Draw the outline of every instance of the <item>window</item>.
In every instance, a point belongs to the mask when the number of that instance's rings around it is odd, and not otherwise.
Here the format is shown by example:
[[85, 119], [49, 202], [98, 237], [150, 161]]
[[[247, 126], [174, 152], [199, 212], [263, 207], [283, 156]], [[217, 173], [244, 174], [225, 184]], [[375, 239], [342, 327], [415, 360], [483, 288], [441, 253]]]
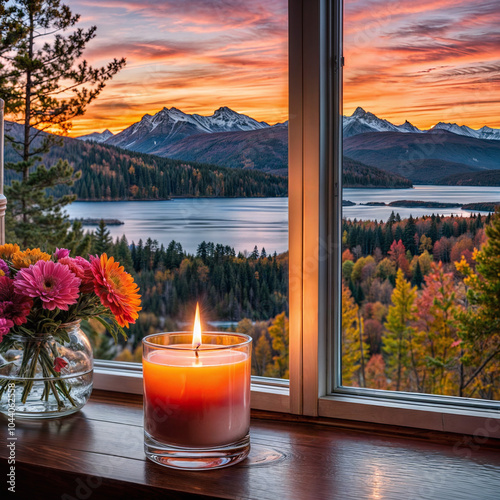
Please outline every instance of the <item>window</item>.
[[[480, 297], [475, 301], [471, 292], [494, 287], [494, 278], [488, 271], [495, 265], [491, 252], [495, 238], [486, 242], [485, 229], [490, 225], [491, 215], [481, 201], [500, 197], [496, 187], [474, 185], [481, 169], [492, 168], [482, 154], [497, 142], [479, 123], [493, 124], [496, 118], [487, 112], [481, 91], [490, 89], [488, 78], [480, 77], [482, 60], [491, 58], [489, 53], [480, 51], [471, 59], [458, 46], [466, 46], [477, 33], [477, 25], [458, 6], [447, 10], [447, 21], [442, 20], [442, 6], [436, 2], [415, 13], [407, 1], [366, 3], [362, 1], [346, 0], [344, 4], [345, 54], [348, 64], [344, 70], [343, 166], [342, 275], [342, 367], [338, 383], [340, 389], [366, 388], [388, 391], [461, 397], [457, 404], [472, 398], [480, 400], [498, 400], [500, 364], [498, 335], [493, 312]], [[484, 26], [490, 26], [484, 2], [475, 2], [474, 10]], [[472, 85], [478, 92], [463, 102], [464, 95]], [[462, 155], [466, 149], [475, 151], [474, 155]], [[461, 154], [464, 165], [457, 162], [457, 154]], [[474, 259], [474, 248], [482, 248]], [[481, 315], [475, 309], [483, 304]], [[443, 117], [460, 125], [444, 122]], [[493, 281], [486, 286], [482, 278]], [[461, 107], [453, 105], [462, 99]]]
[[[322, 0], [313, 1], [291, 0], [289, 4], [290, 123], [289, 134], [289, 232], [290, 266], [289, 289], [290, 313], [290, 375], [289, 390], [281, 385], [253, 385], [252, 404], [257, 408], [308, 415], [365, 421], [465, 433], [482, 432], [489, 436], [500, 435], [500, 426], [496, 423], [497, 413], [489, 407], [462, 408], [436, 396], [403, 399], [391, 398], [373, 391], [362, 393], [353, 388], [343, 390], [340, 377], [341, 285], [341, 199], [340, 192], [341, 138], [342, 36], [342, 2]], [[113, 380], [109, 377], [100, 379], [100, 384]], [[140, 386], [140, 374], [136, 374], [137, 385]]]
[[[75, 119], [72, 134], [85, 140], [97, 141], [101, 147], [85, 145], [85, 154], [93, 158], [75, 188], [80, 199], [68, 208], [71, 218], [87, 220], [83, 228], [95, 230], [97, 250], [110, 252], [134, 274], [141, 289], [143, 309], [136, 324], [130, 326], [128, 342], [116, 345], [108, 335], [95, 336], [95, 358], [120, 364], [97, 362], [101, 368], [114, 371], [128, 362], [141, 362], [141, 339], [150, 333], [190, 329], [197, 300], [200, 304], [204, 330], [236, 329], [253, 337], [253, 375], [288, 380], [288, 230], [287, 159], [288, 141], [287, 2], [254, 0], [249, 2], [203, 3], [175, 1], [146, 3], [142, 9], [127, 3], [120, 5], [75, 3], [71, 8], [83, 14], [82, 25], [98, 24], [98, 38], [89, 48], [90, 62], [115, 52], [127, 58], [126, 68], [104, 88], [103, 94], [81, 119]], [[127, 27], [121, 30], [112, 19], [120, 15]], [[108, 226], [95, 227], [104, 213]], [[91, 327], [104, 333], [104, 328], [96, 322]], [[109, 146], [118, 146], [126, 151], [119, 154]], [[277, 386], [287, 388], [287, 382], [274, 381]], [[95, 201], [113, 201], [104, 205]]]

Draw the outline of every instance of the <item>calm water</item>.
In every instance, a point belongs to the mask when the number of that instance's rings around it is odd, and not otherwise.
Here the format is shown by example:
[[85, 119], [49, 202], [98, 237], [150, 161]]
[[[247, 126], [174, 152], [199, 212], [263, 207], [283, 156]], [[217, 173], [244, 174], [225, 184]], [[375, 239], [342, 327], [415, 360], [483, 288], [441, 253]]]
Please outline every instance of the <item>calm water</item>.
[[[114, 239], [125, 234], [130, 242], [150, 237], [166, 245], [172, 240], [180, 242], [185, 250], [192, 253], [196, 251], [198, 244], [203, 240], [232, 246], [238, 251], [251, 251], [256, 244], [260, 251], [263, 246], [268, 253], [286, 251], [288, 247], [288, 198], [253, 198], [229, 199], [220, 198], [216, 199], [177, 199], [169, 201], [75, 202], [67, 210], [71, 218], [113, 218], [125, 221], [124, 225], [108, 227]], [[359, 205], [343, 208], [344, 216], [349, 218], [387, 220], [393, 208], [361, 206], [358, 204], [374, 201], [388, 202], [405, 199], [468, 203], [484, 201], [500, 201], [500, 187], [419, 186], [413, 189], [345, 189], [343, 198]], [[455, 214], [469, 216], [470, 212], [455, 209], [396, 208], [394, 212], [399, 212], [402, 217], [429, 215], [434, 212], [445, 215]]]

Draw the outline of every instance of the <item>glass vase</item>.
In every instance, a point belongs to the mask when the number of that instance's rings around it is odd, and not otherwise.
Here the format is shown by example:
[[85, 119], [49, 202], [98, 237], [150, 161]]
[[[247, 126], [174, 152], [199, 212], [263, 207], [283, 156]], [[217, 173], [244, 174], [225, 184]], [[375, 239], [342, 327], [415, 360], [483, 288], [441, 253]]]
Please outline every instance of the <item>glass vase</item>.
[[37, 334], [22, 336], [12, 336], [8, 343], [3, 342], [0, 346], [0, 412], [9, 416], [34, 419], [60, 417], [76, 412], [85, 405], [91, 395], [93, 380], [93, 357], [92, 348], [87, 337], [80, 327], [80, 321], [61, 325], [53, 335]]

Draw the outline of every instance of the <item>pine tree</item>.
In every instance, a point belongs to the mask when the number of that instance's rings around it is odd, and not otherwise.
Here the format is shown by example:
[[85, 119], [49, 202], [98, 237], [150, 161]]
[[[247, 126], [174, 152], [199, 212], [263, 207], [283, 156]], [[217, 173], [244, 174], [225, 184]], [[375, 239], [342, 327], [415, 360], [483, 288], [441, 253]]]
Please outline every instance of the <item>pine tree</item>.
[[476, 262], [476, 273], [472, 269], [464, 258], [456, 266], [459, 271], [465, 275], [464, 283], [468, 287], [467, 298], [470, 305], [469, 309], [460, 315], [462, 327], [459, 334], [462, 340], [462, 362], [466, 367], [461, 375], [460, 392], [461, 397], [478, 391], [481, 397], [489, 399], [498, 399], [500, 395], [500, 332], [500, 212], [498, 208], [485, 230], [488, 240], [480, 251], [475, 251], [473, 258]]
[[412, 285], [416, 286], [420, 288], [424, 280], [424, 276], [423, 276], [419, 260], [418, 259], [415, 267], [415, 271], [412, 280]]
[[[95, 25], [87, 30], [78, 29], [66, 37], [63, 33], [77, 24], [80, 18], [78, 14], [74, 15], [69, 8], [58, 0], [13, 0], [9, 8], [9, 18], [14, 35], [11, 39], [11, 50], [4, 52], [0, 51], [0, 86], [6, 100], [6, 112], [14, 121], [22, 126], [20, 130], [12, 126], [5, 138], [11, 142], [20, 159], [19, 163], [10, 163], [5, 166], [17, 173], [21, 180], [14, 180], [6, 190], [9, 215], [7, 222], [16, 240], [24, 246], [39, 246], [50, 248], [58, 244], [70, 226], [63, 208], [76, 198], [70, 194], [57, 198], [47, 195], [47, 190], [63, 185], [71, 186], [79, 177], [67, 161], [59, 160], [53, 166], [36, 165], [42, 154], [47, 153], [58, 140], [57, 136], [42, 133], [46, 131], [66, 133], [70, 129], [73, 118], [84, 114], [87, 105], [94, 101], [105, 86], [105, 82], [113, 77], [125, 64], [125, 60], [114, 60], [105, 67], [93, 68], [80, 59], [87, 43], [95, 37]], [[2, 45], [6, 42], [2, 32]]]
[[94, 234], [94, 238], [93, 253], [101, 254], [109, 252], [112, 244], [112, 239], [105, 223], [103, 219], [101, 219], [98, 227]]

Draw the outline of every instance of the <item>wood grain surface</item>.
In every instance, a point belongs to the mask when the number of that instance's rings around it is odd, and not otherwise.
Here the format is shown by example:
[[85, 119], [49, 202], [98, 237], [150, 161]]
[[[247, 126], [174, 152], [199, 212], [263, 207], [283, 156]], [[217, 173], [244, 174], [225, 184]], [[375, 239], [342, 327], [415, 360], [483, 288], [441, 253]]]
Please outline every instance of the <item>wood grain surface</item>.
[[[200, 472], [187, 472], [168, 469], [148, 461], [143, 451], [142, 405], [140, 397], [109, 394], [96, 392], [84, 409], [75, 415], [55, 420], [35, 422], [16, 421], [16, 493], [8, 496], [6, 477], [8, 448], [4, 444], [0, 449], [0, 458], [2, 474], [1, 498], [60, 499], [112, 499], [213, 498], [269, 500], [361, 499], [427, 500], [500, 500], [500, 443], [484, 435], [472, 436], [434, 434], [420, 431], [413, 436], [404, 435], [402, 430], [364, 424], [357, 429], [349, 429], [341, 422], [302, 420], [295, 417], [258, 412], [253, 413], [251, 429], [252, 452], [249, 458], [240, 464], [224, 469]], [[2, 418], [0, 422], [0, 434], [5, 444], [7, 436], [7, 420]]]

